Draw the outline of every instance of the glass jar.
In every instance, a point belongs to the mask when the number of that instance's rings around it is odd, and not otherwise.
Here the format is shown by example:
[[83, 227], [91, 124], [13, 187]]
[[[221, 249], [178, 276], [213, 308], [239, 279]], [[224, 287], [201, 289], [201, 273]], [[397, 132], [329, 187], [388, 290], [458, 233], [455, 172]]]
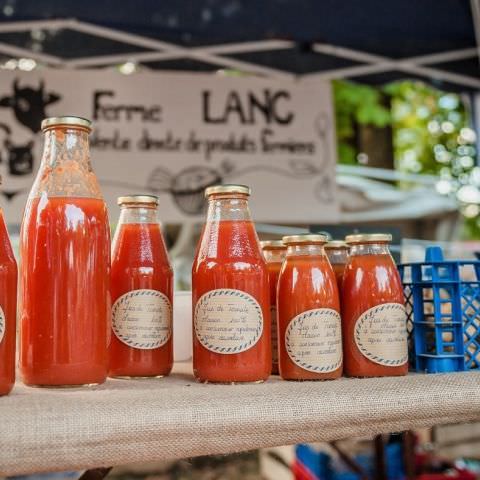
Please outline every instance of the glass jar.
[[17, 291], [17, 266], [8, 234], [2, 211], [0, 209], [0, 396], [8, 394], [13, 387], [15, 379], [15, 361], [16, 327]]
[[173, 365], [172, 312], [173, 296], [173, 271], [171, 267], [158, 216], [158, 197], [146, 195], [118, 197], [118, 203], [121, 208], [120, 216], [113, 242], [112, 251], [111, 289], [112, 297], [112, 328], [113, 332], [110, 348], [109, 376], [118, 377], [161, 377], [169, 374]]
[[348, 258], [349, 247], [345, 242], [336, 240], [331, 240], [324, 247], [328, 258], [333, 269], [335, 273], [338, 288], [340, 293], [341, 291], [344, 271]]
[[282, 264], [286, 255], [286, 247], [281, 240], [270, 240], [266, 241], [261, 241], [260, 244], [262, 251], [266, 261], [269, 274], [270, 296], [271, 337], [272, 359], [272, 374], [279, 375], [278, 362], [278, 346], [277, 323], [277, 311], [276, 302], [278, 278]]
[[283, 241], [287, 246], [286, 258], [281, 270], [278, 282], [277, 296], [279, 348], [279, 368], [281, 377], [286, 380], [323, 380], [339, 378], [342, 374], [342, 338], [339, 296], [335, 276], [324, 250], [327, 236], [319, 234], [284, 236]]
[[268, 273], [248, 207], [249, 188], [241, 185], [221, 185], [207, 188], [208, 208], [207, 219], [197, 249], [192, 271], [193, 333], [193, 368], [195, 377], [202, 382], [213, 382], [228, 383], [265, 381], [271, 372], [270, 305]]
[[47, 118], [42, 124], [45, 140], [41, 165], [27, 202], [20, 235], [20, 303], [19, 307], [20, 327], [20, 368], [23, 380], [27, 385], [48, 386], [71, 386], [102, 383], [107, 377], [107, 335], [110, 330], [110, 294], [109, 289], [110, 267], [110, 232], [106, 206], [90, 162], [89, 145], [90, 121], [76, 117]]
[[397, 268], [387, 246], [393, 237], [387, 234], [361, 234], [347, 236], [346, 241], [350, 248], [350, 255], [344, 274], [342, 294], [342, 310], [345, 364], [345, 372], [348, 376], [359, 377], [394, 376], [406, 375], [408, 370], [407, 331], [402, 283]]

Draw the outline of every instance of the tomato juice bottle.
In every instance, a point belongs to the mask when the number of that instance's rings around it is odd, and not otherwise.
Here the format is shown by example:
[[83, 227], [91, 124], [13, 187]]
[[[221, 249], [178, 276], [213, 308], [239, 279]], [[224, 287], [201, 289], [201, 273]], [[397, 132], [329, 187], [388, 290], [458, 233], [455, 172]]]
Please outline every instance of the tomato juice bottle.
[[279, 367], [281, 377], [286, 380], [321, 380], [336, 379], [342, 375], [342, 333], [339, 296], [335, 274], [323, 249], [328, 237], [320, 234], [285, 236], [282, 241], [287, 245], [287, 254], [279, 276], [277, 294], [277, 304], [279, 347]]
[[344, 272], [346, 264], [348, 260], [348, 255], [349, 247], [345, 242], [336, 240], [331, 240], [324, 247], [328, 258], [333, 269], [337, 280], [337, 285], [339, 290], [339, 294], [341, 294], [342, 285]]
[[398, 376], [407, 374], [408, 362], [406, 316], [402, 283], [395, 263], [389, 252], [388, 244], [392, 238], [389, 234], [358, 234], [346, 236], [346, 242], [350, 247], [350, 255], [345, 270], [342, 288], [342, 312], [345, 364], [345, 375], [356, 377]]
[[121, 208], [120, 218], [114, 238], [112, 252], [111, 290], [112, 296], [112, 337], [109, 349], [110, 358], [109, 367], [109, 377], [161, 377], [169, 374], [173, 365], [173, 336], [172, 329], [173, 275], [158, 215], [158, 197], [147, 195], [119, 196], [118, 203]]
[[278, 375], [278, 346], [277, 323], [277, 311], [276, 300], [278, 279], [282, 264], [285, 258], [286, 252], [286, 247], [282, 240], [269, 240], [267, 241], [261, 241], [260, 244], [264, 256], [266, 261], [269, 274], [270, 294], [271, 335], [272, 349], [272, 374]]
[[197, 249], [192, 271], [193, 341], [193, 368], [195, 377], [202, 382], [232, 383], [241, 382], [258, 382], [266, 380], [271, 373], [270, 297], [267, 265], [260, 249], [258, 239], [248, 206], [249, 188], [241, 185], [221, 185], [207, 188], [208, 208], [207, 219]]
[[19, 307], [20, 329], [20, 371], [25, 384], [35, 386], [72, 386], [102, 383], [107, 377], [107, 335], [109, 331], [110, 305], [110, 231], [106, 206], [90, 162], [88, 137], [91, 130], [90, 121], [77, 117], [46, 118], [42, 123], [45, 140], [41, 164], [26, 205], [20, 236], [20, 302]]
[[0, 209], [0, 396], [6, 395], [12, 390], [15, 380], [15, 362], [16, 328], [17, 290], [17, 266], [8, 234], [2, 211]]

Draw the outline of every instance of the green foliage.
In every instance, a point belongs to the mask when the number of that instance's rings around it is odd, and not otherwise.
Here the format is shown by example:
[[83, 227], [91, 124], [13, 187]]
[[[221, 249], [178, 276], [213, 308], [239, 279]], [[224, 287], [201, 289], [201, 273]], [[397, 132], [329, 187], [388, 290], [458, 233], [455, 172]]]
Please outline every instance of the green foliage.
[[480, 198], [480, 170], [476, 165], [475, 133], [469, 126], [469, 114], [459, 95], [438, 90], [420, 82], [402, 81], [387, 86], [385, 90], [392, 98], [392, 120], [395, 167], [402, 172], [433, 174], [440, 176], [436, 189], [441, 193], [453, 196], [459, 201], [459, 207], [465, 218], [464, 233], [467, 238], [480, 238], [480, 209], [478, 205]]
[[[392, 125], [395, 167], [402, 172], [439, 175], [437, 189], [440, 193], [456, 196], [465, 219], [465, 235], [469, 238], [480, 238], [480, 167], [476, 166], [475, 132], [469, 128], [469, 114], [459, 95], [444, 92], [417, 81], [401, 81], [390, 84], [380, 90], [370, 87], [337, 80], [333, 85], [336, 113], [338, 152], [338, 163], [357, 164], [357, 152], [355, 146], [355, 124], [383, 127]], [[391, 112], [382, 103], [383, 95], [389, 96], [391, 101]], [[407, 188], [410, 186], [402, 183], [401, 188]]]
[[382, 105], [382, 92], [370, 86], [360, 85], [345, 81], [333, 81], [333, 87], [336, 116], [337, 147], [338, 151], [339, 162], [345, 164], [357, 164], [356, 158], [357, 154], [354, 144], [355, 130], [355, 123], [362, 125], [370, 125], [378, 127], [384, 127], [390, 124], [391, 120], [391, 116], [390, 112], [386, 107]]

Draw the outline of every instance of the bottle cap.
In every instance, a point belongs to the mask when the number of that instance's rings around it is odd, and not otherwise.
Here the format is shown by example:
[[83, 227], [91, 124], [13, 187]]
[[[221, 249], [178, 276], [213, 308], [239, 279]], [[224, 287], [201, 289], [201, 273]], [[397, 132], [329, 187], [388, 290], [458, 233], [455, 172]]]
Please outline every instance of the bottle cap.
[[302, 235], [283, 236], [283, 243], [288, 244], [294, 244], [305, 243], [303, 244], [318, 243], [323, 244], [327, 243], [328, 239], [327, 235], [317, 234], [300, 234]]
[[241, 194], [249, 196], [251, 193], [251, 189], [247, 186], [243, 185], [229, 184], [223, 185], [218, 185], [207, 187], [205, 190], [205, 196], [208, 197], [215, 194], [223, 194], [234, 193]]
[[145, 204], [150, 204], [158, 206], [159, 200], [157, 196], [149, 195], [131, 195], [127, 196], [121, 196], [117, 198], [117, 205], [140, 204], [138, 203]]
[[263, 240], [265, 241], [260, 241], [260, 245], [262, 249], [285, 249], [286, 247], [282, 240]]
[[81, 117], [73, 116], [62, 116], [60, 117], [51, 117], [44, 119], [41, 123], [41, 130], [44, 131], [51, 128], [60, 126], [75, 127], [79, 127], [88, 130], [90, 133], [92, 129], [92, 122], [89, 120]]
[[376, 233], [372, 234], [353, 234], [345, 236], [345, 243], [350, 244], [362, 243], [391, 242], [392, 240], [392, 234]]
[[324, 248], [327, 249], [338, 249], [345, 248], [345, 249], [349, 248], [347, 244], [344, 241], [340, 240], [330, 240], [325, 246]]

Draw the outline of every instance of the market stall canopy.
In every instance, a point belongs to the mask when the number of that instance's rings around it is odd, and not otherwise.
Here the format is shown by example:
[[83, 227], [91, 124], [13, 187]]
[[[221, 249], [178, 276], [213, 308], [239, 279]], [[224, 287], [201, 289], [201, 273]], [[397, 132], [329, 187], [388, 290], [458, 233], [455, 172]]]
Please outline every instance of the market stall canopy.
[[47, 2], [7, 0], [0, 9], [0, 50], [4, 63], [13, 57], [32, 59], [41, 64], [79, 68], [109, 66], [131, 61], [154, 70], [215, 71], [224, 68], [274, 77], [294, 78], [299, 75], [319, 79], [346, 78], [374, 84], [383, 83], [401, 78], [421, 78], [447, 90], [479, 90], [480, 74], [477, 43], [480, 13], [479, 0], [425, 0], [407, 3], [396, 0], [327, 0], [319, 1], [267, 0], [260, 3], [249, 0], [169, 0], [151, 3], [147, 0], [95, 1], [51, 0]]

